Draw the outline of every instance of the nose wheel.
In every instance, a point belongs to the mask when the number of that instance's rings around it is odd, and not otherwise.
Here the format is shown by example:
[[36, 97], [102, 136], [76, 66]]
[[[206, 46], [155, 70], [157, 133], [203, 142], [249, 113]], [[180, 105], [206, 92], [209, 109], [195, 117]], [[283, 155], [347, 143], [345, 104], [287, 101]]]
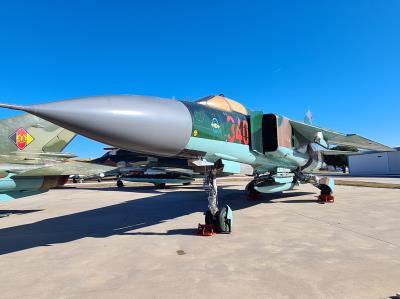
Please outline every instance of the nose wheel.
[[218, 228], [220, 233], [231, 233], [232, 229], [232, 222], [233, 214], [231, 208], [227, 205], [224, 207], [219, 211], [218, 211], [216, 215], [218, 223], [217, 222]]
[[208, 236], [217, 233], [223, 233], [228, 234], [232, 232], [232, 222], [233, 214], [231, 208], [227, 205], [218, 211], [213, 216], [211, 212], [212, 211], [208, 210], [205, 212], [205, 225], [199, 224], [199, 234]]

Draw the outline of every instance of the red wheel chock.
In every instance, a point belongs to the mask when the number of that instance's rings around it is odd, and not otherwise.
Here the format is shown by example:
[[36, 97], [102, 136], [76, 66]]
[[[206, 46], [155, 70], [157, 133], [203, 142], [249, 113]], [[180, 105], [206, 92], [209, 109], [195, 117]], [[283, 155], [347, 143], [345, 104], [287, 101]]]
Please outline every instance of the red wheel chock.
[[198, 224], [198, 229], [197, 234], [201, 236], [213, 236], [217, 231], [215, 225], [211, 224]]
[[329, 194], [321, 194], [320, 196], [319, 194], [318, 200], [324, 202], [334, 202], [334, 196], [333, 196]]

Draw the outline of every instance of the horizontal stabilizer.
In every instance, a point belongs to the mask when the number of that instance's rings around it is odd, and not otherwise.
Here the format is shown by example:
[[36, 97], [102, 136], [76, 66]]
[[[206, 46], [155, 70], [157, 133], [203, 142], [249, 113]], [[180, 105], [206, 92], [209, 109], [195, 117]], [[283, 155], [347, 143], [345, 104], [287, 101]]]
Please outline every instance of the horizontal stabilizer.
[[289, 120], [292, 126], [295, 133], [299, 134], [309, 141], [314, 142], [318, 134], [322, 133], [324, 140], [330, 144], [351, 146], [362, 149], [377, 151], [396, 151], [392, 148], [379, 143], [360, 136], [355, 134], [345, 134], [307, 124], [297, 121]]

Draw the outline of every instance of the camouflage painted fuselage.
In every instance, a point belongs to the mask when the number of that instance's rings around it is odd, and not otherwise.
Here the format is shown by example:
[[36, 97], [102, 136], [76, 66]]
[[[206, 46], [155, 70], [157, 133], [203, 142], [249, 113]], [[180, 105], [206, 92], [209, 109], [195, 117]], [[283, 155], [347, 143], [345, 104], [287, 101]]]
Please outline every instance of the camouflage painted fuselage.
[[[249, 111], [248, 115], [232, 111], [224, 111], [211, 108], [195, 102], [183, 102], [190, 112], [192, 117], [192, 134], [185, 150], [199, 151], [204, 158], [210, 161], [215, 161], [219, 159], [252, 165], [259, 172], [272, 171], [281, 168], [295, 169], [300, 167], [306, 165], [310, 158], [308, 154], [297, 151], [293, 146], [292, 132], [287, 119], [280, 116], [276, 116], [276, 135], [264, 136], [271, 132], [264, 132], [263, 138], [263, 113]], [[269, 143], [270, 148], [262, 142]], [[269, 152], [264, 150], [269, 148]]]

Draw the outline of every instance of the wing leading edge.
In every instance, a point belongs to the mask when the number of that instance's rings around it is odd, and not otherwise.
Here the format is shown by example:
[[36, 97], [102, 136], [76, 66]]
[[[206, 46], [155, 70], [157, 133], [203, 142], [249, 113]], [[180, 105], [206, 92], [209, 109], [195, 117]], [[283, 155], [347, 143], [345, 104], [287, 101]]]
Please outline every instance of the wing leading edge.
[[19, 177], [46, 176], [53, 176], [72, 175], [76, 174], [85, 175], [92, 175], [96, 174], [103, 173], [114, 170], [116, 167], [109, 166], [76, 161], [70, 160], [71, 161], [62, 162], [25, 171], [19, 173], [14, 176]]
[[295, 132], [301, 135], [308, 140], [313, 142], [320, 132], [326, 141], [330, 144], [352, 146], [357, 148], [362, 149], [377, 151], [394, 151], [394, 149], [390, 147], [371, 140], [355, 134], [345, 134], [322, 128], [308, 124], [297, 121], [289, 120]]

